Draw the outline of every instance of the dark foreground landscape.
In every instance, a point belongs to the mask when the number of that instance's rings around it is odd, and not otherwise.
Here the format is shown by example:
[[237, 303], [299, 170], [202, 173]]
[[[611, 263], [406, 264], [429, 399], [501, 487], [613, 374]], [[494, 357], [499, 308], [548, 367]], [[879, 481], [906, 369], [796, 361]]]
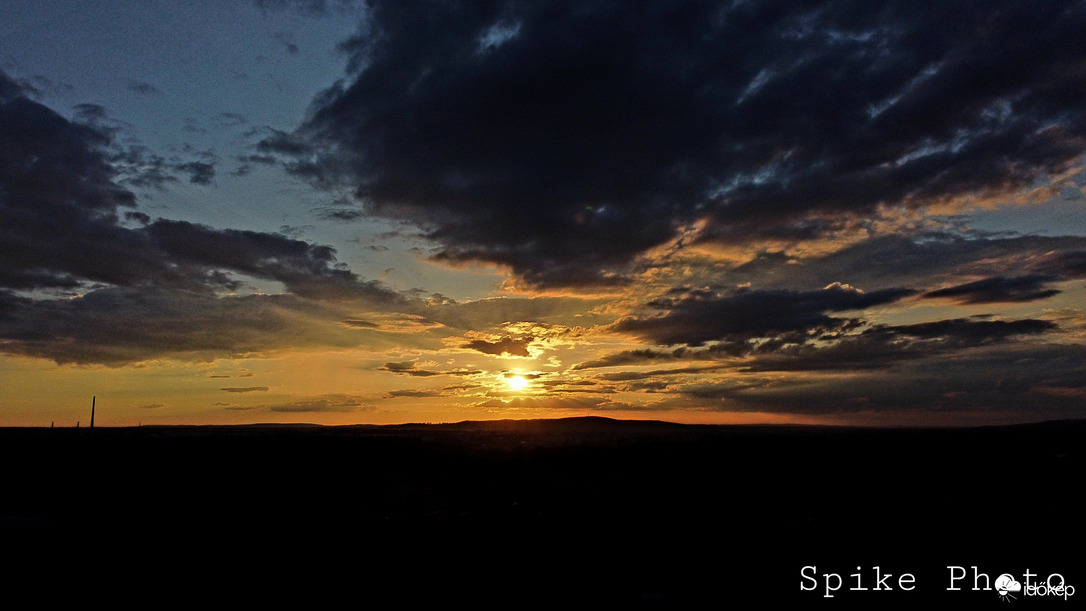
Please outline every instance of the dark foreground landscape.
[[[1002, 573], [1060, 574], [1082, 592], [1070, 598], [1017, 596], [1011, 608], [1073, 609], [1086, 600], [1086, 520], [1079, 490], [1086, 472], [1085, 425], [1079, 421], [991, 428], [890, 430], [759, 426], [695, 426], [589, 418], [420, 425], [337, 427], [280, 426], [0, 429], [4, 474], [0, 510], [5, 591], [25, 590], [46, 601], [171, 603], [259, 605], [268, 602], [316, 608], [387, 608], [387, 602], [489, 603], [517, 609], [532, 604], [602, 603], [619, 608], [691, 603], [701, 608], [881, 608], [942, 602], [956, 608], [1005, 608], [995, 591], [973, 591], [972, 565], [993, 580]], [[971, 571], [952, 592], [949, 565]], [[833, 573], [842, 575], [842, 589], [824, 597]], [[897, 586], [903, 573], [914, 576], [911, 592]], [[878, 592], [874, 570], [893, 575]], [[862, 588], [851, 592], [858, 566]]]

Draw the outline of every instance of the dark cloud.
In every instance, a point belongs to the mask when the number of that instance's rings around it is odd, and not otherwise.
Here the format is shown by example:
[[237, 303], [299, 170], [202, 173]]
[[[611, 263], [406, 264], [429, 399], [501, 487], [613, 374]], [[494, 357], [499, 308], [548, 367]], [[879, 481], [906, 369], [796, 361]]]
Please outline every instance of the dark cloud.
[[1060, 275], [1069, 278], [1086, 277], [1086, 250], [1066, 250], [1057, 252], [1049, 252], [1037, 263], [1036, 269]]
[[[315, 150], [313, 146], [300, 137], [274, 128], [266, 128], [254, 131], [249, 135], [264, 134], [255, 146], [256, 150], [263, 155], [275, 154], [298, 157], [314, 154]], [[264, 157], [268, 159], [275, 159], [270, 157]]]
[[[70, 83], [60, 82], [41, 74], [34, 74], [25, 78], [6, 77], [16, 83], [21, 95], [34, 99], [39, 100], [47, 96], [63, 97], [71, 94], [75, 89]], [[4, 92], [0, 91], [1, 100]], [[4, 86], [0, 85], [0, 90]]]
[[1049, 321], [1035, 319], [1003, 320], [949, 319], [901, 326], [877, 325], [860, 333], [842, 337], [826, 346], [817, 346], [810, 344], [784, 346], [759, 352], [755, 359], [744, 364], [746, 371], [859, 371], [884, 369], [905, 361], [922, 361], [970, 349], [1004, 343], [1023, 336], [1037, 336], [1058, 329], [1057, 325]]
[[463, 347], [478, 351], [483, 353], [497, 356], [506, 355], [513, 356], [530, 357], [531, 353], [527, 350], [533, 340], [530, 338], [520, 338], [504, 337], [496, 341], [489, 341], [480, 339], [471, 341], [463, 345]]
[[276, 158], [268, 155], [248, 155], [239, 157], [239, 161], [246, 163], [254, 163], [266, 165], [271, 165], [276, 163]]
[[717, 365], [700, 364], [669, 369], [613, 371], [596, 375], [596, 381], [619, 384], [623, 390], [655, 393], [662, 398], [657, 407], [675, 406], [686, 408], [821, 414], [922, 410], [937, 410], [943, 422], [955, 421], [952, 412], [965, 414], [960, 422], [967, 422], [977, 411], [1029, 413], [1032, 419], [1075, 417], [1086, 391], [1081, 375], [1086, 369], [1086, 353], [1081, 346], [1046, 343], [1047, 334], [1058, 332], [1055, 323], [1036, 319], [1007, 320], [960, 318], [905, 325], [879, 325], [816, 341], [776, 344], [769, 342], [744, 353], [742, 358], [728, 358], [713, 346], [682, 351], [679, 358], [703, 360], [724, 356]]
[[294, 134], [272, 133], [265, 138], [260, 152], [282, 156], [292, 172], [323, 185], [352, 185], [371, 213], [414, 221], [445, 247], [438, 257], [450, 260], [479, 259], [504, 263], [531, 283], [567, 285], [622, 282], [631, 258], [674, 237], [678, 228], [702, 218], [702, 240], [751, 241], [771, 236], [814, 237], [839, 227], [841, 216], [864, 216], [884, 204], [921, 206], [967, 195], [989, 196], [1020, 188], [1077, 163], [1086, 146], [1086, 73], [1086, 8], [1083, 2], [971, 2], [935, 6], [896, 1], [825, 0], [821, 2], [649, 2], [635, 6], [601, 0], [584, 3], [510, 2], [429, 4], [425, 10], [400, 2], [373, 2], [357, 36], [343, 44], [353, 72], [315, 99], [310, 118]]
[[1050, 321], [1029, 319], [1008, 321], [998, 320], [949, 319], [945, 320], [907, 325], [879, 328], [894, 334], [927, 340], [953, 338], [971, 345], [1004, 339], [1010, 336], [1024, 334], [1033, 334], [1055, 329], [1056, 325]]
[[110, 117], [108, 111], [102, 105], [87, 103], [81, 103], [74, 106], [74, 119], [78, 122], [92, 127], [108, 136], [114, 135], [119, 129], [119, 124]]
[[73, 122], [91, 128], [103, 138], [104, 142], [99, 144], [100, 151], [113, 170], [115, 182], [125, 187], [164, 190], [170, 185], [179, 181], [179, 176], [186, 175], [192, 184], [208, 185], [212, 183], [218, 158], [212, 151], [195, 152], [187, 143], [183, 148], [185, 152], [195, 155], [197, 159], [187, 161], [176, 157], [168, 158], [155, 153], [126, 134], [128, 125], [111, 117], [106, 108], [100, 105], [83, 103], [75, 106]]
[[152, 152], [147, 147], [137, 144], [121, 149], [115, 149], [110, 152], [108, 159], [117, 173], [117, 183], [127, 188], [164, 191], [171, 185], [179, 181], [176, 164], [163, 156]]
[[721, 370], [726, 367], [719, 365], [709, 365], [707, 366], [697, 366], [645, 371], [627, 371], [599, 374], [599, 379], [613, 382], [618, 380], [619, 382], [668, 378], [673, 378], [674, 376], [691, 375], [698, 375]]
[[[341, 312], [327, 312], [311, 300], [331, 303], [346, 300], [379, 308], [410, 300], [374, 281], [364, 281], [338, 261], [332, 248], [272, 233], [214, 228], [185, 221], [157, 219], [137, 210], [137, 197], [128, 187], [141, 180], [171, 180], [175, 166], [141, 148], [118, 149], [107, 113], [100, 107], [86, 104], [78, 110], [84, 122], [71, 121], [25, 97], [23, 88], [0, 72], [0, 244], [0, 350], [49, 358], [62, 362], [118, 364], [167, 355], [233, 354], [278, 348], [286, 343], [336, 345], [343, 340], [324, 333], [317, 319], [343, 320]], [[221, 293], [239, 291], [249, 279], [280, 282], [288, 294], [220, 297]], [[214, 173], [210, 162], [182, 165], [196, 183], [208, 181]], [[79, 293], [78, 299], [27, 298], [25, 291]]]
[[292, 413], [318, 413], [341, 412], [367, 412], [376, 410], [376, 406], [367, 404], [364, 398], [345, 394], [329, 394], [312, 398], [299, 400], [288, 403], [270, 405], [266, 407], [271, 412]]
[[699, 346], [711, 341], [743, 343], [753, 339], [770, 337], [792, 341], [803, 341], [810, 336], [845, 330], [858, 324], [856, 319], [831, 317], [827, 313], [857, 310], [892, 303], [913, 294], [913, 290], [900, 288], [879, 290], [867, 293], [845, 285], [834, 284], [820, 290], [803, 292], [784, 290], [741, 290], [728, 294], [699, 290], [689, 291], [679, 297], [659, 299], [649, 304], [666, 311], [656, 316], [626, 318], [612, 325], [615, 331], [632, 333], [657, 344]]
[[415, 361], [404, 361], [402, 362], [391, 362], [387, 363], [383, 366], [377, 368], [378, 371], [386, 371], [397, 374], [418, 377], [429, 377], [441, 375], [458, 376], [473, 376], [482, 373], [482, 370], [472, 369], [457, 369], [437, 371], [418, 369]]
[[191, 184], [208, 185], [212, 183], [215, 175], [215, 167], [212, 163], [192, 161], [180, 164], [175, 168], [190, 175], [189, 176]]
[[364, 218], [366, 215], [364, 211], [357, 208], [324, 207], [315, 211], [319, 218], [327, 220], [348, 221], [354, 221]]
[[682, 392], [695, 399], [698, 405], [733, 411], [765, 411], [781, 413], [842, 414], [860, 412], [895, 412], [906, 414], [913, 410], [937, 412], [941, 423], [975, 424], [978, 413], [982, 412], [991, 417], [1001, 412], [1015, 415], [1015, 419], [1038, 420], [1081, 417], [1082, 398], [1086, 396], [1086, 349], [1079, 345], [1048, 344], [1032, 345], [1006, 344], [960, 354], [951, 359], [943, 359], [934, 367], [931, 361], [921, 360], [898, 364], [892, 376], [881, 370], [842, 372], [842, 377], [826, 373], [812, 377], [768, 378], [751, 377], [739, 382], [713, 382], [687, 386]]
[[150, 224], [152, 221], [151, 217], [146, 213], [135, 211], [129, 211], [124, 213], [124, 220], [135, 222], [144, 225]]
[[936, 290], [923, 294], [923, 298], [948, 298], [964, 304], [1035, 301], [1059, 294], [1059, 290], [1047, 287], [1054, 278], [1038, 274], [1012, 277], [994, 277]]
[[417, 369], [415, 361], [406, 361], [404, 362], [391, 362], [387, 363], [383, 366], [378, 368], [379, 371], [386, 371], [399, 374], [418, 377], [425, 377], [441, 375], [439, 372]]
[[648, 349], [639, 349], [629, 350], [607, 355], [595, 360], [578, 363], [570, 368], [575, 371], [580, 370], [638, 364], [653, 364], [660, 361], [672, 360], [681, 357], [689, 351], [685, 348], [681, 347], [667, 352]]
[[120, 186], [144, 189], [164, 190], [170, 185], [179, 181], [181, 175], [187, 176], [192, 184], [212, 185], [216, 170], [217, 156], [211, 151], [196, 152], [187, 143], [183, 148], [185, 152], [197, 156], [195, 160], [185, 160], [174, 157], [168, 158], [155, 153], [129, 136], [124, 135], [127, 125], [112, 118], [104, 107], [94, 104], [80, 104], [75, 107], [74, 122], [91, 128], [107, 141], [100, 149], [116, 175], [114, 179]]
[[29, 87], [14, 80], [1, 70], [0, 72], [0, 103], [7, 103], [8, 101], [27, 96]]
[[234, 393], [262, 392], [268, 391], [268, 386], [255, 386], [253, 387], [231, 387], [221, 388], [220, 390], [227, 392]]
[[739, 343], [734, 339], [698, 348], [682, 347], [672, 351], [638, 350], [624, 351], [573, 366], [573, 371], [607, 367], [654, 364], [661, 360], [686, 361], [718, 361], [718, 364], [703, 364], [668, 369], [617, 371], [599, 374], [597, 379], [615, 382], [656, 381], [665, 386], [676, 381], [676, 376], [723, 371], [740, 372], [799, 371], [820, 371], [859, 372], [888, 369], [904, 362], [933, 362], [950, 354], [959, 354], [969, 350], [1000, 345], [1012, 345], [1027, 337], [1037, 337], [1060, 329], [1055, 322], [1037, 319], [1001, 320], [974, 317], [942, 320], [904, 325], [879, 324], [863, 327], [858, 323], [834, 333], [804, 331], [783, 335], [761, 329], [757, 333], [771, 336], [756, 342]]
[[[121, 250], [131, 243], [130, 232], [116, 226], [118, 210], [135, 206], [135, 195], [114, 183], [116, 173], [107, 160], [104, 150], [109, 143], [108, 137], [90, 127], [70, 122], [42, 106], [23, 97], [13, 97], [0, 104], [0, 187], [0, 286], [14, 288], [70, 286], [75, 278], [100, 279], [113, 273], [110, 269], [97, 273], [98, 264], [109, 262], [112, 249]], [[132, 262], [117, 262], [106, 267], [124, 267]]]
[[[9, 96], [0, 109], [0, 193], [0, 287], [18, 289], [71, 287], [79, 282], [95, 282], [121, 286], [155, 285], [208, 290], [222, 287], [223, 272], [230, 271], [282, 282], [300, 295], [317, 298], [337, 298], [367, 294], [395, 300], [397, 296], [373, 282], [363, 282], [336, 261], [333, 249], [270, 233], [216, 229], [183, 221], [157, 220], [135, 210], [136, 196], [120, 184], [126, 161], [114, 154], [110, 135], [87, 125], [68, 121], [42, 105], [17, 95], [19, 90], [5, 80]], [[194, 163], [180, 165], [197, 184], [210, 181], [215, 172], [211, 163]], [[119, 225], [122, 216], [145, 226], [133, 230]], [[154, 165], [164, 173], [167, 164], [159, 159]], [[93, 107], [85, 112], [98, 116], [102, 113]], [[128, 151], [147, 160], [143, 152]]]
[[160, 91], [154, 86], [143, 81], [133, 79], [128, 82], [127, 89], [130, 91], [142, 95], [148, 96], [159, 95]]
[[141, 286], [96, 289], [73, 299], [33, 299], [0, 290], [0, 351], [46, 358], [62, 363], [122, 365], [151, 359], [173, 357], [198, 360], [267, 352], [287, 347], [342, 346], [356, 345], [357, 341], [335, 324], [338, 312], [323, 310], [319, 303], [288, 294], [221, 297], [205, 292]]
[[437, 397], [442, 396], [442, 392], [437, 390], [425, 390], [403, 389], [401, 390], [393, 390], [388, 393], [389, 398], [409, 397], [414, 398]]
[[929, 291], [962, 284], [964, 278], [974, 279], [980, 277], [1050, 276], [1055, 280], [1065, 280], [1086, 276], [1086, 238], [1074, 236], [1001, 236], [960, 234], [952, 232], [917, 232], [911, 235], [903, 233], [876, 236], [820, 256], [793, 258], [782, 252], [773, 251], [760, 253], [747, 262], [716, 273], [712, 280], [733, 285], [752, 283], [768, 287], [822, 287], [841, 278], [848, 278], [851, 284], [878, 289], [904, 285], [925, 287]]
[[216, 269], [230, 269], [256, 277], [281, 281], [293, 292], [308, 297], [329, 299], [353, 297], [361, 297], [367, 294], [380, 300], [399, 301], [399, 295], [382, 288], [375, 282], [361, 282], [355, 274], [336, 264], [334, 249], [275, 234], [243, 230], [220, 230], [184, 221], [159, 220], [142, 230], [168, 261], [187, 264], [183, 267], [197, 270]]
[[[533, 298], [499, 297], [457, 302], [436, 294], [431, 297], [430, 303], [443, 306], [438, 308], [429, 307], [421, 313], [433, 321], [454, 329], [470, 331], [497, 328], [501, 328], [507, 332], [506, 337], [514, 335], [521, 339], [540, 336], [553, 337], [565, 336], [574, 337], [584, 330], [574, 326], [550, 325], [544, 323], [527, 321], [557, 321], [575, 325], [590, 326], [614, 321], [615, 316], [607, 313], [591, 312], [608, 301], [600, 298], [556, 297], [537, 297]], [[509, 326], [510, 321], [520, 321], [521, 325]]]
[[253, 165], [274, 165], [278, 160], [274, 157], [269, 155], [252, 154], [237, 156], [238, 166], [230, 173], [234, 176], [245, 176], [253, 172]]

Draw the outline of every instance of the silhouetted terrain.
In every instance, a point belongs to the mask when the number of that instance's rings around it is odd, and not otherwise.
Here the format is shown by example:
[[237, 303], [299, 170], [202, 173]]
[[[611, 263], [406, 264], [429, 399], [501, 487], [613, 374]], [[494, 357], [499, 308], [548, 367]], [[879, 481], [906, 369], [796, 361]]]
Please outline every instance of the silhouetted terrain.
[[[0, 534], [4, 535], [5, 583], [35, 589], [44, 596], [74, 595], [104, 600], [197, 600], [209, 595], [228, 603], [299, 600], [316, 608], [347, 595], [361, 607], [374, 600], [484, 601], [504, 603], [582, 601], [637, 605], [689, 601], [724, 606], [742, 600], [831, 608], [939, 601], [989, 608], [999, 602], [992, 592], [963, 592], [947, 600], [947, 565], [976, 566], [989, 572], [1061, 572], [1086, 595], [1083, 510], [1078, 492], [1086, 464], [1085, 423], [1079, 421], [992, 428], [900, 430], [761, 426], [698, 426], [588, 418], [419, 425], [330, 427], [302, 426], [164, 427], [73, 429], [0, 429], [0, 451], [5, 469], [0, 507]], [[846, 576], [858, 567], [916, 575], [915, 591], [840, 593], [831, 600], [799, 589], [801, 567], [807, 565]]]

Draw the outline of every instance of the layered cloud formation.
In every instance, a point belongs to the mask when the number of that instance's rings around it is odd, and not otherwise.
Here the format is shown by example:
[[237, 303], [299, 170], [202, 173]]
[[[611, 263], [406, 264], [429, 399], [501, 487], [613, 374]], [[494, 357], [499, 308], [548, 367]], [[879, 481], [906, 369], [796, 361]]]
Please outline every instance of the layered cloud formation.
[[537, 285], [611, 283], [626, 279], [632, 259], [677, 237], [684, 227], [702, 221], [692, 240], [729, 243], [765, 239], [814, 239], [888, 206], [921, 207], [1005, 196], [1080, 163], [1086, 129], [1083, 29], [1086, 13], [1080, 3], [987, 2], [921, 7], [909, 2], [653, 2], [632, 8], [621, 2], [592, 2], [567, 5], [539, 2], [428, 5], [426, 10], [396, 2], [374, 2], [359, 35], [343, 44], [353, 70], [315, 100], [311, 116], [297, 131], [263, 140], [262, 151], [282, 154], [290, 170], [321, 184], [350, 184], [370, 213], [415, 221], [443, 246], [441, 259], [477, 259], [509, 265], [516, 274]]
[[[1085, 238], [1080, 220], [1028, 233], [1015, 222], [1021, 214], [1079, 217], [1086, 198], [1086, 2], [979, 2], [921, 6], [910, 2], [535, 2], [431, 3], [259, 0], [264, 15], [287, 12], [296, 19], [358, 19], [357, 33], [337, 45], [346, 68], [291, 126], [252, 124], [242, 108], [213, 108], [205, 114], [239, 132], [235, 151], [189, 148], [170, 157], [125, 137], [105, 105], [78, 103], [66, 117], [42, 101], [30, 82], [0, 72], [0, 351], [67, 364], [129, 367], [157, 359], [205, 363], [334, 350], [354, 355], [341, 376], [359, 382], [291, 396], [267, 377], [213, 391], [264, 402], [223, 409], [291, 413], [379, 412], [387, 405], [451, 404], [469, 414], [589, 411], [786, 414], [891, 421], [901, 413], [919, 422], [1081, 417], [1086, 393]], [[474, 262], [501, 272], [488, 296], [444, 295], [364, 277], [335, 241], [168, 217], [147, 196], [189, 186], [208, 190], [258, 173], [287, 181], [301, 193], [291, 204], [335, 229], [395, 225], [370, 252], [396, 245], [458, 282]], [[143, 99], [166, 98], [168, 89], [145, 75], [124, 76], [118, 88]], [[278, 30], [271, 41], [286, 58], [305, 53], [304, 37]], [[264, 214], [263, 192], [231, 202]], [[977, 229], [975, 219], [995, 213], [994, 228]], [[241, 163], [235, 172], [219, 172], [223, 158]]]
[[[122, 184], [122, 175], [115, 162], [112, 135], [87, 124], [73, 122], [25, 96], [19, 84], [0, 73], [0, 244], [0, 334], [9, 350], [50, 357], [60, 362], [128, 362], [171, 352], [212, 351], [244, 351], [281, 343], [274, 336], [291, 326], [288, 322], [315, 302], [351, 300], [367, 303], [391, 303], [403, 298], [374, 281], [364, 281], [336, 262], [334, 249], [274, 234], [242, 230], [221, 230], [185, 221], [155, 220], [137, 210], [137, 196]], [[285, 295], [222, 299], [219, 294], [236, 291], [252, 280], [281, 283]], [[76, 291], [78, 298], [47, 299], [51, 291]]]

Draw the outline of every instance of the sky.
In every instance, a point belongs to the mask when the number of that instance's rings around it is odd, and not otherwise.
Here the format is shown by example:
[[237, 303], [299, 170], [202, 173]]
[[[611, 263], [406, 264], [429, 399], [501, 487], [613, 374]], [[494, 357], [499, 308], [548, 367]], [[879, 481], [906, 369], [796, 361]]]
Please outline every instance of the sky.
[[365, 2], [347, 0], [97, 1], [8, 0], [0, 5], [0, 426], [87, 426], [93, 396], [97, 426], [300, 422], [330, 425], [591, 416], [697, 423], [794, 423], [887, 426], [970, 426], [1086, 417], [1086, 2], [743, 1], [711, 2]]

